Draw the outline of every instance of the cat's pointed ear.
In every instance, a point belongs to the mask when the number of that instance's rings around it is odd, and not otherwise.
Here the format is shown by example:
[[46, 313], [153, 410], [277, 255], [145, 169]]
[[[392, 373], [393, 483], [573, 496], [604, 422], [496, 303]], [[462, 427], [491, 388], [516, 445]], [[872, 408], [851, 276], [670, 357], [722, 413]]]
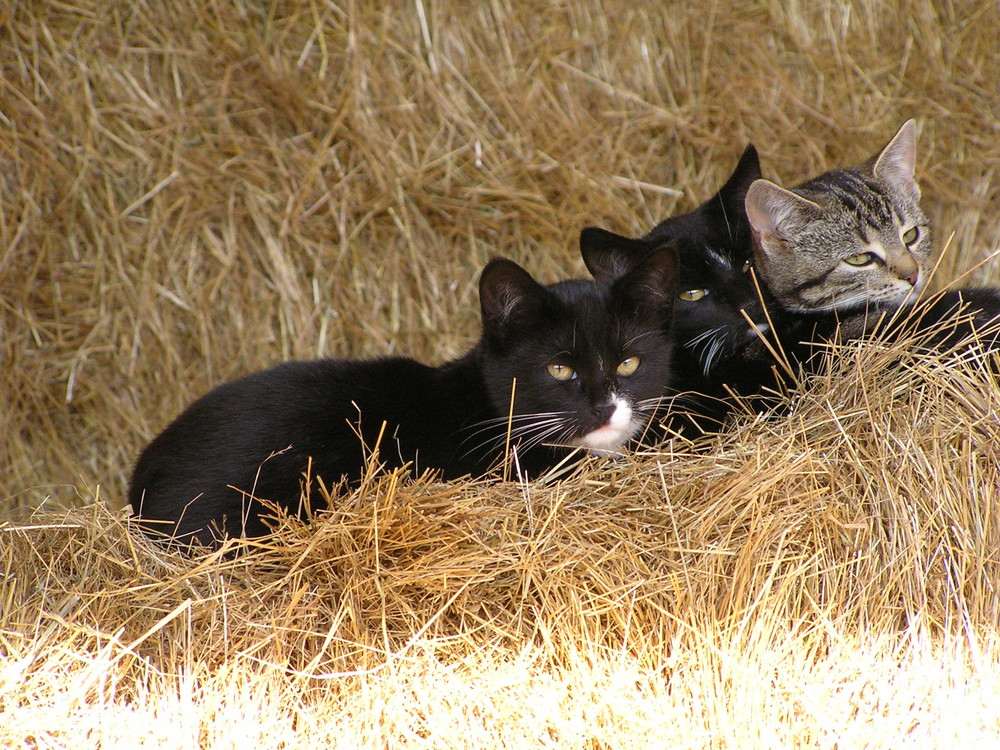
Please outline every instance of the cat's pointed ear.
[[587, 227], [580, 232], [580, 249], [585, 265], [598, 283], [607, 284], [624, 275], [649, 252], [649, 246], [641, 240], [633, 239], [596, 227]]
[[519, 322], [529, 320], [542, 308], [549, 294], [528, 272], [512, 261], [502, 258], [494, 258], [485, 267], [480, 278], [480, 301], [484, 331], [504, 337], [511, 328]]
[[742, 210], [742, 204], [747, 191], [752, 183], [762, 177], [759, 158], [756, 147], [751, 143], [747, 145], [734, 171], [727, 181], [719, 191], [718, 196], [722, 202], [728, 206], [733, 206], [738, 210]]
[[709, 225], [724, 228], [731, 239], [735, 241], [746, 233], [746, 210], [744, 203], [747, 192], [754, 180], [760, 180], [760, 159], [757, 155], [757, 150], [751, 142], [743, 151], [743, 154], [729, 178], [719, 191], [697, 209]]
[[915, 178], [916, 140], [916, 129], [915, 120], [911, 119], [903, 123], [895, 135], [879, 154], [872, 158], [872, 171], [877, 178], [895, 186], [912, 196], [915, 200], [919, 200], [920, 194], [919, 186]]
[[623, 276], [613, 283], [613, 294], [618, 301], [624, 304], [629, 311], [648, 311], [660, 316], [669, 316], [672, 310], [676, 294], [679, 261], [676, 246], [672, 243], [667, 243], [650, 252]]
[[769, 250], [772, 246], [781, 244], [782, 238], [795, 234], [820, 214], [822, 210], [818, 204], [764, 179], [758, 179], [751, 184], [745, 197], [745, 208], [757, 245], [764, 250]]

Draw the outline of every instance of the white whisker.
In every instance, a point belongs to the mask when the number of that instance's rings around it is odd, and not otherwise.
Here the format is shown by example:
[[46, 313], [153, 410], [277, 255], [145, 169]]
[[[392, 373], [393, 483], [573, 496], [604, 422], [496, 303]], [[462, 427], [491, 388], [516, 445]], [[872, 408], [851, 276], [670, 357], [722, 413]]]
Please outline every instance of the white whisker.
[[705, 330], [688, 341], [683, 345], [687, 348], [691, 348], [696, 346], [704, 340], [704, 339], [709, 338], [723, 330], [725, 326], [721, 325], [715, 328]]
[[546, 412], [515, 415], [508, 417], [493, 418], [473, 425], [468, 429], [477, 428], [467, 436], [463, 442], [467, 442], [486, 433], [486, 438], [470, 446], [465, 455], [482, 450], [498, 450], [508, 441], [520, 444], [522, 450], [528, 450], [549, 436], [561, 430], [566, 423], [569, 412]]

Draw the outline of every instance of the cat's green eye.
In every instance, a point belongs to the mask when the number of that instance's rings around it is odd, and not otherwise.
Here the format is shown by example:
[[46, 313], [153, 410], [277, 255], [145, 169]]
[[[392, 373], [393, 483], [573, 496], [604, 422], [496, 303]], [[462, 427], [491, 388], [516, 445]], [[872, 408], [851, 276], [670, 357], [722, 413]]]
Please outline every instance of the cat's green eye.
[[575, 370], [568, 366], [560, 364], [548, 364], [546, 370], [555, 379], [559, 381], [568, 381], [573, 379], [577, 376]]
[[752, 266], [752, 264], [750, 260], [746, 260], [748, 261], [745, 261], [742, 268], [742, 272], [745, 273], [749, 272]]
[[693, 289], [691, 290], [683, 291], [678, 294], [679, 299], [686, 301], [697, 301], [708, 295], [709, 290], [705, 289]]
[[637, 356], [633, 356], [627, 358], [620, 363], [617, 368], [617, 374], [623, 376], [630, 376], [636, 372], [640, 363], [640, 358]]
[[869, 252], [865, 252], [845, 257], [844, 261], [850, 265], [859, 267], [868, 265], [874, 261], [875, 255]]
[[920, 236], [919, 230], [917, 227], [913, 227], [901, 235], [901, 239], [905, 245], [910, 246], [914, 244]]

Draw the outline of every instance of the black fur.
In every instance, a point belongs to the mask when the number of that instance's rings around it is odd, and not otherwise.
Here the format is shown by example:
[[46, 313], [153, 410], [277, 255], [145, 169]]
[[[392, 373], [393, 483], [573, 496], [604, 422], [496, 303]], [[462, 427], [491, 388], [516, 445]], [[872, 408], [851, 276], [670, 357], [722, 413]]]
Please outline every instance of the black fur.
[[[963, 356], [975, 350], [981, 353], [1000, 353], [1000, 288], [965, 288], [945, 291], [914, 302], [901, 305], [869, 302], [842, 309], [814, 311], [789, 311], [772, 302], [768, 307], [775, 331], [768, 336], [769, 348], [759, 340], [748, 343], [732, 362], [741, 367], [761, 370], [770, 367], [775, 375], [767, 382], [776, 384], [775, 392], [780, 393], [797, 386], [808, 376], [821, 372], [827, 363], [832, 344], [862, 339], [876, 339], [888, 343], [905, 341], [917, 351]], [[988, 356], [983, 363], [1000, 376], [1000, 360]], [[781, 399], [759, 397], [756, 405], [774, 407]]]
[[912, 338], [913, 345], [922, 351], [961, 354], [975, 347], [986, 352], [1000, 352], [1000, 288], [963, 288], [948, 290], [902, 306], [872, 304], [847, 311], [778, 313], [786, 318], [782, 328], [786, 342], [801, 370], [807, 373], [816, 371], [820, 358], [816, 355], [832, 340], [844, 341], [876, 336], [888, 342]]
[[[496, 259], [483, 270], [480, 285], [483, 337], [464, 357], [434, 368], [403, 357], [360, 361], [329, 360], [285, 363], [220, 386], [195, 402], [142, 451], [132, 478], [129, 499], [145, 529], [179, 539], [210, 544], [222, 537], [266, 534], [264, 498], [299, 514], [303, 497], [318, 500], [317, 477], [328, 485], [360, 479], [376, 445], [378, 462], [391, 469], [411, 463], [416, 473], [435, 469], [443, 479], [489, 474], [504, 458], [512, 386], [516, 378], [512, 430], [520, 472], [534, 476], [568, 455], [568, 445], [608, 421], [609, 390], [626, 395], [652, 418], [669, 372], [669, 332], [677, 260], [671, 252], [661, 252], [605, 282], [566, 281], [544, 287], [511, 261]], [[555, 380], [546, 370], [554, 362], [574, 369], [578, 376], [565, 382]], [[640, 366], [630, 377], [619, 377], [614, 370], [625, 357], [640, 357]], [[551, 412], [561, 413], [555, 429], [548, 421]]]
[[[731, 409], [730, 392], [744, 395], [757, 394], [775, 384], [775, 361], [767, 355], [748, 361], [743, 353], [749, 343], [760, 340], [758, 332], [747, 320], [766, 332], [768, 320], [761, 303], [761, 295], [749, 269], [752, 261], [753, 240], [744, 204], [747, 188], [762, 175], [755, 147], [748, 145], [729, 179], [716, 195], [689, 213], [666, 219], [641, 238], [631, 239], [592, 226], [581, 233], [581, 252], [595, 278], [601, 278], [604, 272], [586, 259], [613, 250], [626, 257], [640, 258], [661, 246], [675, 246], [680, 262], [677, 291], [682, 296], [677, 300], [673, 322], [675, 353], [670, 393], [677, 395], [669, 428], [691, 435], [718, 429]], [[682, 298], [695, 289], [708, 292], [697, 301]]]
[[910, 316], [914, 320], [919, 331], [928, 332], [926, 344], [941, 351], [957, 350], [962, 352], [974, 343], [983, 350], [993, 352], [1000, 351], [1000, 288], [965, 288], [946, 291], [916, 305]]

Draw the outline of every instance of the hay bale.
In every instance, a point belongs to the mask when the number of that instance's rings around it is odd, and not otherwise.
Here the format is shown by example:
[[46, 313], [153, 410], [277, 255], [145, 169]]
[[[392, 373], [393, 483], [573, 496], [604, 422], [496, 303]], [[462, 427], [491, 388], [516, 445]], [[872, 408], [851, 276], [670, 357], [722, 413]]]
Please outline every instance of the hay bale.
[[[651, 731], [638, 716], [671, 716], [682, 729], [660, 740], [738, 744], [748, 716], [762, 745], [848, 741], [866, 721], [901, 720], [908, 699], [929, 717], [959, 705], [912, 696], [887, 677], [898, 664], [927, 681], [922, 665], [948, 658], [941, 696], [972, 675], [990, 695], [991, 670], [972, 652], [997, 628], [998, 387], [975, 363], [917, 357], [877, 344], [842, 348], [835, 369], [794, 393], [787, 413], [768, 419], [749, 414], [718, 439], [654, 446], [620, 462], [594, 461], [551, 483], [438, 482], [393, 475], [376, 478], [309, 522], [278, 518], [274, 537], [245, 543], [254, 553], [182, 555], [135, 534], [120, 507], [133, 458], [186, 404], [213, 385], [284, 358], [402, 353], [436, 363], [463, 351], [477, 335], [476, 272], [492, 254], [508, 255], [545, 280], [583, 273], [575, 238], [588, 223], [636, 234], [714, 193], [748, 140], [758, 145], [767, 175], [787, 184], [865, 157], [907, 116], [920, 121], [917, 170], [944, 254], [934, 283], [940, 287], [972, 268], [968, 281], [996, 283], [1000, 146], [993, 8], [836, 4], [635, 5], [418, 2], [390, 7], [291, 2], [267, 5], [152, 0], [143, 4], [24, 2], [0, 12], [0, 442], [0, 566], [0, 709], [10, 741], [56, 741], [171, 736], [150, 717], [165, 716], [192, 744], [283, 737], [330, 738], [315, 715], [360, 741], [490, 743], [486, 723], [544, 742], [622, 744]], [[823, 693], [834, 713], [808, 707], [819, 679], [845, 688]], [[459, 714], [446, 713], [427, 685], [438, 685]], [[239, 736], [233, 717], [258, 719], [258, 729]], [[850, 673], [853, 648], [874, 678]], [[992, 721], [985, 708], [963, 738]], [[481, 735], [434, 722], [469, 722]]]

